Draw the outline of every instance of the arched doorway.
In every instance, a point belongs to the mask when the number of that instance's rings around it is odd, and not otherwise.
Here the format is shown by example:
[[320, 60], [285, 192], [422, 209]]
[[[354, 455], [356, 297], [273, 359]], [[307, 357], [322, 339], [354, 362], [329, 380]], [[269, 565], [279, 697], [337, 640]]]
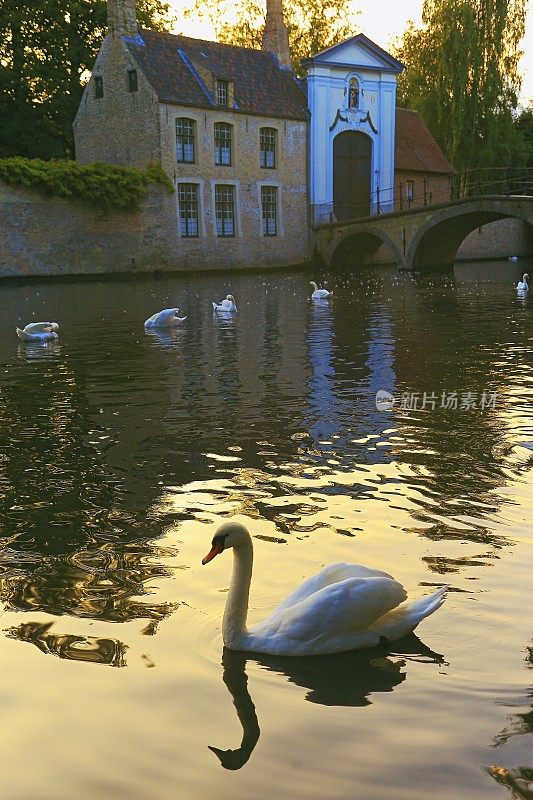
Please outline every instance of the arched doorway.
[[363, 133], [352, 131], [344, 131], [336, 136], [333, 142], [333, 200], [335, 217], [340, 221], [370, 215], [372, 140]]

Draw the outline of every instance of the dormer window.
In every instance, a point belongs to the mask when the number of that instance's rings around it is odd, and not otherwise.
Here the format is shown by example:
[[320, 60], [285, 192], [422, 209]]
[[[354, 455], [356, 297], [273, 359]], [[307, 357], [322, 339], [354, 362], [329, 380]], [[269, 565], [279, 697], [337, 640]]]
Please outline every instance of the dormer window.
[[217, 106], [228, 107], [229, 101], [229, 83], [227, 80], [217, 79], [215, 81], [215, 102]]
[[360, 87], [359, 80], [354, 77], [350, 79], [348, 91], [348, 108], [356, 109], [360, 107]]

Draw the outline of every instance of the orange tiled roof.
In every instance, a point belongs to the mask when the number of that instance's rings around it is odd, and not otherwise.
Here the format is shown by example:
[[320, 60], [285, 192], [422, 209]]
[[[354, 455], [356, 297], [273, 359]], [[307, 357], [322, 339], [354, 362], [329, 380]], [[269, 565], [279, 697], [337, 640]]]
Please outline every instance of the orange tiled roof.
[[429, 131], [420, 115], [414, 111], [401, 108], [396, 108], [395, 147], [395, 169], [404, 171], [443, 174], [455, 174], [456, 171], [443, 154], [439, 146]]
[[234, 82], [235, 109], [241, 112], [296, 119], [308, 119], [307, 98], [299, 86], [291, 70], [281, 68], [273, 53], [161, 32], [149, 30], [140, 30], [136, 37], [122, 37], [161, 101], [200, 107], [216, 107], [211, 87], [201, 77], [206, 74]]

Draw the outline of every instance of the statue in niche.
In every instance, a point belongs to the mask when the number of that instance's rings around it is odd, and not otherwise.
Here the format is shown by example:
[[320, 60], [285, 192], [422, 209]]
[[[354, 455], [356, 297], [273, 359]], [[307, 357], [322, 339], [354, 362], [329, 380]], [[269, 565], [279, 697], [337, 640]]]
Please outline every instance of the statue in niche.
[[348, 108], [353, 109], [359, 108], [359, 99], [360, 95], [359, 82], [357, 78], [351, 78], [349, 83], [348, 102]]

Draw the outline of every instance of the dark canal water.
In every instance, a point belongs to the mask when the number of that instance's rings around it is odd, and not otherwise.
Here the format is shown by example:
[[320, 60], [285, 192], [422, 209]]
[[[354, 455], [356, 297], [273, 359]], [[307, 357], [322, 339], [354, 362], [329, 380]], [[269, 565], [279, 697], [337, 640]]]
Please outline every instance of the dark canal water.
[[[310, 276], [302, 273], [140, 279], [65, 284], [3, 285], [0, 289], [0, 532], [2, 766], [0, 796], [9, 800], [147, 800], [254, 799], [477, 800], [512, 797], [510, 783], [533, 774], [533, 525], [533, 298], [518, 299], [512, 285], [524, 264], [465, 265], [446, 275], [412, 275], [384, 269], [327, 277], [335, 299], [317, 305], [310, 298]], [[258, 620], [304, 578], [331, 561], [355, 561], [392, 572], [414, 597], [450, 584], [445, 606], [419, 626], [416, 634], [392, 648], [299, 660], [223, 652], [220, 625], [232, 561], [227, 555], [201, 567], [215, 528], [230, 515], [247, 524], [254, 537], [255, 559], [250, 615]], [[49, 345], [23, 345], [15, 337], [15, 326], [45, 318], [60, 323], [60, 340]], [[157, 310], [176, 304], [189, 318], [173, 333], [145, 333], [142, 322]], [[214, 318], [210, 303], [233, 292], [239, 309], [235, 319]], [[379, 389], [394, 395], [393, 407], [375, 408]]]

